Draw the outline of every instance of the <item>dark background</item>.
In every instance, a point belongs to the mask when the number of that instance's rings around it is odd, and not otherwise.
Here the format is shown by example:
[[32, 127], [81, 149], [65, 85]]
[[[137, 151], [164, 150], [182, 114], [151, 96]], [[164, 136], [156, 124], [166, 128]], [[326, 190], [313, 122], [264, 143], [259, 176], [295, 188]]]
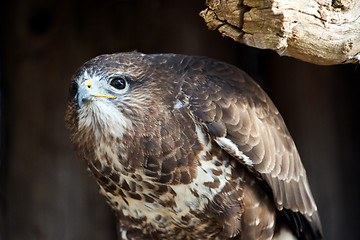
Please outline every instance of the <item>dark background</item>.
[[115, 227], [112, 215], [103, 197], [99, 195], [94, 179], [89, 176], [84, 163], [77, 159], [70, 146], [69, 137], [64, 125], [64, 117], [70, 77], [82, 63], [99, 54], [136, 50], [146, 53], [167, 52], [207, 56], [231, 63], [245, 70], [262, 85], [280, 110], [296, 143], [307, 171], [311, 187], [320, 212], [326, 239], [360, 239], [360, 189], [359, 185], [360, 147], [359, 111], [360, 107], [359, 93], [360, 69], [355, 65], [331, 66], [317, 66], [286, 57], [281, 57], [271, 51], [254, 49], [234, 42], [230, 39], [221, 37], [218, 32], [208, 30], [198, 14], [205, 6], [203, 1], [143, 0], [137, 1], [125, 0], [88, 1], [2, 0], [0, 8], [1, 25], [0, 40], [1, 119], [0, 206], [0, 240], [45, 239], [57, 240], [68, 239], [115, 239]]

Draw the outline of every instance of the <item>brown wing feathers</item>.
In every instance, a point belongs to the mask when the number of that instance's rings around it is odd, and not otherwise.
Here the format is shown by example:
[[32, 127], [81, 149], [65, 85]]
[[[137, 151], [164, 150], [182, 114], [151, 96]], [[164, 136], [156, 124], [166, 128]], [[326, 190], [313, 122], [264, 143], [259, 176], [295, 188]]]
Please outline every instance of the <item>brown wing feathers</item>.
[[[296, 148], [281, 116], [272, 102], [262, 89], [242, 71], [226, 63], [212, 62], [203, 65], [206, 78], [199, 79], [193, 90], [187, 93], [191, 96], [190, 107], [194, 113], [207, 127], [213, 137], [225, 137], [229, 139], [254, 163], [253, 168], [262, 175], [263, 179], [267, 182], [272, 190], [275, 202], [279, 210], [285, 208], [303, 214], [307, 220], [320, 229], [320, 224], [316, 206], [310, 191], [305, 171]], [[206, 58], [201, 61], [211, 61]], [[191, 70], [188, 75], [191, 79]]]

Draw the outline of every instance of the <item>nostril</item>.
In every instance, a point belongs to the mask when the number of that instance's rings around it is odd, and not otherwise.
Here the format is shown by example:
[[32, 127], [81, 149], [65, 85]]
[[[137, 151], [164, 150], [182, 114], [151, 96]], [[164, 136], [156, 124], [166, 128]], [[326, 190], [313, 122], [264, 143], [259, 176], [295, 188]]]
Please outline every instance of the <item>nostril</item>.
[[91, 81], [90, 80], [86, 80], [85, 82], [85, 86], [90, 89], [92, 85]]

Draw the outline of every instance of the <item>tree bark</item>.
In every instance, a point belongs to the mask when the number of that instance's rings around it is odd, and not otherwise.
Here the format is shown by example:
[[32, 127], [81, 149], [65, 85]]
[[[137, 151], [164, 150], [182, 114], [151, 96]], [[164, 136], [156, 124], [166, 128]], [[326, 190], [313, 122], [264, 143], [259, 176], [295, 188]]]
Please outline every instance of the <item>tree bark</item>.
[[236, 41], [247, 45], [263, 49], [271, 49], [277, 51], [280, 56], [284, 55], [293, 57], [308, 62], [321, 65], [328, 65], [350, 63], [357, 63], [360, 59], [360, 1], [354, 0], [234, 0], [206, 0], [207, 8], [200, 13], [204, 19], [209, 29], [215, 30], [216, 29], [224, 36], [230, 37]]

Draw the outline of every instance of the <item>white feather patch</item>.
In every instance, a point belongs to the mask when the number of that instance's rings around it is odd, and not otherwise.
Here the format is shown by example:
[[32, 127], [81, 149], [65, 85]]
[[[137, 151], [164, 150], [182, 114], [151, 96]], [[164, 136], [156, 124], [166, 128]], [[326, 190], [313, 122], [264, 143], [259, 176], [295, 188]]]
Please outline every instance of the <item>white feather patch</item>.
[[250, 226], [258, 226], [260, 223], [260, 219], [256, 218], [253, 222], [249, 223]]
[[220, 137], [222, 138], [216, 138], [215, 140], [218, 145], [231, 155], [247, 165], [252, 166], [254, 165], [253, 161], [241, 151], [239, 150], [238, 146], [229, 139], [224, 137]]
[[103, 133], [108, 133], [114, 137], [122, 137], [124, 133], [132, 128], [132, 123], [129, 118], [124, 117], [122, 113], [116, 108], [112, 105], [106, 102], [108, 100], [100, 98], [100, 99], [92, 101], [82, 105], [84, 106], [79, 110], [79, 129], [88, 128], [93, 128], [95, 133], [99, 133], [100, 130], [102, 134]]
[[127, 237], [127, 231], [120, 229], [121, 234], [121, 238], [124, 240], [125, 240], [129, 239]]
[[295, 240], [297, 239], [290, 230], [286, 228], [282, 228], [279, 233], [274, 236], [273, 240]]
[[86, 80], [91, 80], [93, 82], [99, 82], [101, 78], [101, 77], [96, 74], [91, 74], [87, 71], [86, 70], [83, 74], [83, 79]]
[[178, 109], [183, 107], [183, 103], [179, 100], [178, 99], [174, 107], [176, 109]]

